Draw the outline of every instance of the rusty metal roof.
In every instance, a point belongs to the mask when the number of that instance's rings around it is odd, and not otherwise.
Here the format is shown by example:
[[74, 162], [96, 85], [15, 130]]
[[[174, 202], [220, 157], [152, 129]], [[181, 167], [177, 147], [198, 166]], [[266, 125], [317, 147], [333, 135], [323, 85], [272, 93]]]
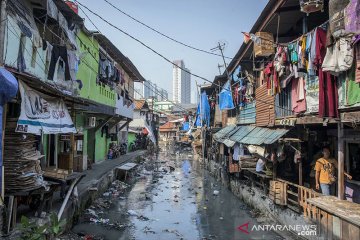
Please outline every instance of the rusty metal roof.
[[271, 144], [275, 142], [289, 131], [286, 129], [274, 129], [266, 128], [251, 126], [241, 126], [240, 128], [239, 126], [237, 132], [233, 134], [230, 138], [230, 140], [240, 143], [244, 144], [255, 145]]
[[217, 141], [219, 141], [223, 139], [224, 138], [236, 128], [236, 125], [229, 125], [225, 127], [220, 130], [213, 135], [213, 138]]

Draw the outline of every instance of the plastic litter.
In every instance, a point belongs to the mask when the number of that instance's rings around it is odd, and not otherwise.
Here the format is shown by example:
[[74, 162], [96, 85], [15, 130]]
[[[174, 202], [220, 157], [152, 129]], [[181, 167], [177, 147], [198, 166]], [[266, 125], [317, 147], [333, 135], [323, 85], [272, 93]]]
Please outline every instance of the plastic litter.
[[127, 213], [131, 216], [138, 216], [138, 213], [136, 211], [132, 210], [128, 210], [128, 212]]

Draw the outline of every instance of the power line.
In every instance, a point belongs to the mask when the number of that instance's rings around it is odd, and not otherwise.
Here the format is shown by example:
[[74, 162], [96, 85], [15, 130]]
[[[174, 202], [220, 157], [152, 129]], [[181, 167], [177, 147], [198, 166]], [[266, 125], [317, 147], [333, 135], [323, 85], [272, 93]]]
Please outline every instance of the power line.
[[[155, 32], [160, 35], [172, 41], [189, 48], [194, 50], [212, 55], [217, 56], [221, 56], [221, 55], [205, 50], [195, 47], [192, 46], [188, 44], [184, 43], [169, 36], [150, 26], [144, 23], [117, 7], [107, 0], [103, 0], [115, 9], [126, 16], [130, 18], [136, 22]], [[224, 57], [228, 59], [232, 59], [234, 58], [228, 57]]]
[[193, 76], [201, 79], [207, 82], [211, 83], [213, 82], [203, 77], [196, 74], [192, 73], [185, 68], [180, 67], [167, 58], [165, 56], [153, 49], [149, 46], [138, 39], [129, 34], [113, 24], [95, 12], [90, 9], [89, 8], [78, 1], [76, 1], [79, 5], [83, 7], [109, 25], [114, 28], [121, 32], [125, 35], [134, 40], [159, 56], [174, 66], [188, 73]]
[[[78, 1], [76, 0], [76, 2], [80, 5], [79, 8], [83, 7], [89, 11], [91, 13], [99, 18], [106, 23], [112, 27], [116, 29], [125, 35], [134, 40], [145, 47], [171, 64], [176, 67], [191, 75], [201, 79], [212, 84], [214, 83], [213, 82], [201, 76], [192, 73], [185, 68], [180, 67], [164, 56], [160, 53], [153, 49], [151, 47], [144, 43], [140, 40], [134, 37], [128, 33], [124, 31], [101, 16], [97, 13], [90, 9], [89, 8]], [[266, 103], [266, 104], [270, 105], [268, 102], [257, 99], [260, 102]], [[285, 110], [289, 110], [280, 106], [274, 105], [277, 106], [277, 107]], [[222, 86], [218, 84], [214, 84], [215, 85], [222, 88]], [[230, 90], [226, 89], [226, 90], [231, 92], [232, 94], [232, 92], [231, 88]]]

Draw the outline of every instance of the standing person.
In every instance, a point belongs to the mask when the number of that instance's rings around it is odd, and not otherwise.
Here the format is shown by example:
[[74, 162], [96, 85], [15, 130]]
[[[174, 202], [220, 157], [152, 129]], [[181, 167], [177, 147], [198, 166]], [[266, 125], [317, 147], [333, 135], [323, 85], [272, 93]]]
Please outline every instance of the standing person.
[[[333, 158], [330, 157], [330, 151], [328, 147], [324, 147], [323, 150], [323, 157], [317, 160], [315, 166], [316, 176], [315, 174], [316, 185], [316, 189], [319, 190], [321, 186], [321, 192], [325, 195], [332, 195], [331, 189], [332, 185], [336, 182], [336, 173], [335, 168], [337, 168], [337, 161]], [[345, 173], [344, 174], [350, 179], [352, 178], [349, 174]]]

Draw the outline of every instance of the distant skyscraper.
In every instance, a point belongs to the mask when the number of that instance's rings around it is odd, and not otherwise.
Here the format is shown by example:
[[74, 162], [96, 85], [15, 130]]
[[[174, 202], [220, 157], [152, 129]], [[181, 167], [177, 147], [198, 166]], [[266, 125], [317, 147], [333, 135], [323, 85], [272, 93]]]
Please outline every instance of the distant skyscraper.
[[143, 97], [146, 99], [150, 98], [151, 94], [151, 83], [148, 79], [147, 81], [144, 81], [143, 84]]
[[186, 68], [183, 60], [175, 60], [174, 63], [177, 66], [173, 66], [173, 101], [180, 103], [190, 104], [191, 100], [191, 77], [189, 73], [187, 73], [191, 71]]
[[143, 86], [143, 95], [145, 99], [153, 98], [157, 100], [158, 101], [163, 101], [167, 100], [168, 96], [168, 92], [165, 90], [159, 87], [157, 84], [153, 83], [149, 80], [148, 80], [144, 82], [142, 88]]

